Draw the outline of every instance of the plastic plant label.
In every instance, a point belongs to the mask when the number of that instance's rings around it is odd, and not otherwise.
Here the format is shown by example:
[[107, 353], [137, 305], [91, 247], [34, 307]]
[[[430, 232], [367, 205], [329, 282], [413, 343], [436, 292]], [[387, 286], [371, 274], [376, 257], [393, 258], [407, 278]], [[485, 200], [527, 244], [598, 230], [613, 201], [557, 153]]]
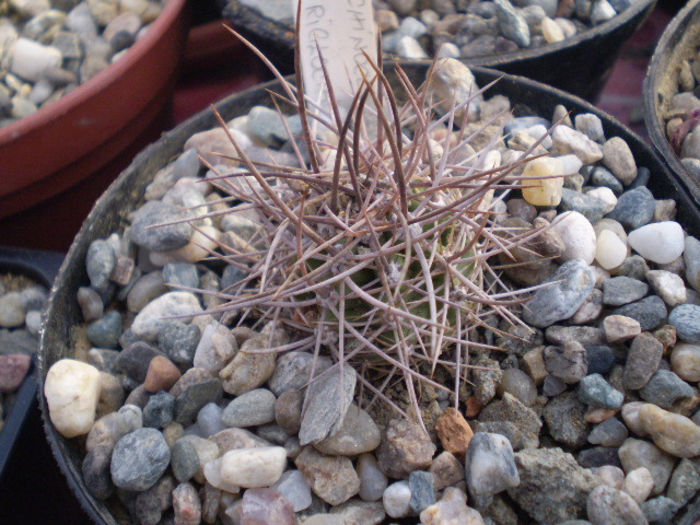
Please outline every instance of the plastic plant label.
[[300, 40], [301, 64], [305, 91], [308, 98], [318, 105], [322, 111], [330, 112], [328, 101], [328, 92], [322, 68], [321, 57], [325, 63], [335, 97], [341, 112], [341, 117], [345, 118], [354, 94], [362, 82], [361, 67], [371, 79], [373, 74], [363, 51], [376, 63], [377, 47], [376, 25], [373, 19], [372, 0], [301, 0], [301, 11], [298, 26]]

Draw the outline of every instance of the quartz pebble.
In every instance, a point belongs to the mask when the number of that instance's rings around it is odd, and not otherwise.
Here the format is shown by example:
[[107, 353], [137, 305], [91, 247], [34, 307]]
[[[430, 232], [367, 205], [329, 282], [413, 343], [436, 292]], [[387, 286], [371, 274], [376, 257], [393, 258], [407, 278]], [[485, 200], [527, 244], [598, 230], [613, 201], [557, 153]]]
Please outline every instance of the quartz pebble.
[[509, 488], [517, 486], [520, 481], [514, 460], [513, 451], [509, 441], [503, 435], [481, 432], [477, 432], [471, 440], [465, 461], [466, 478], [470, 496], [474, 499], [478, 507], [488, 506], [492, 496]]
[[223, 455], [220, 468], [221, 479], [226, 483], [246, 488], [263, 487], [268, 487], [279, 480], [286, 465], [286, 451], [281, 447], [257, 447], [230, 450]]
[[315, 451], [312, 447], [306, 446], [293, 462], [304, 475], [314, 493], [324, 501], [332, 505], [337, 505], [346, 501], [359, 492], [360, 486], [360, 480], [350, 460], [346, 457], [325, 455]]
[[682, 229], [678, 223], [671, 221], [666, 221], [643, 226], [629, 233], [628, 237], [628, 241], [631, 247], [646, 259], [659, 264], [666, 264], [673, 261], [682, 255], [684, 248], [684, 237]]
[[388, 486], [384, 492], [382, 498], [382, 502], [385, 510], [388, 515], [393, 518], [401, 518], [409, 515], [411, 512], [410, 502], [411, 498], [411, 492], [407, 481], [398, 481]]
[[637, 503], [633, 498], [626, 493], [604, 485], [601, 485], [592, 490], [587, 501], [587, 514], [589, 519], [593, 525], [616, 524], [642, 525], [648, 523]]
[[53, 364], [48, 372], [44, 386], [44, 391], [49, 409], [49, 415], [53, 424], [62, 435], [69, 438], [88, 433], [93, 424], [99, 396], [100, 381], [99, 371], [94, 367], [82, 362], [70, 359], [62, 359]]
[[640, 467], [629, 472], [625, 478], [622, 488], [622, 490], [628, 494], [639, 504], [646, 500], [649, 495], [650, 495], [654, 485], [654, 480], [649, 470], [644, 467]]

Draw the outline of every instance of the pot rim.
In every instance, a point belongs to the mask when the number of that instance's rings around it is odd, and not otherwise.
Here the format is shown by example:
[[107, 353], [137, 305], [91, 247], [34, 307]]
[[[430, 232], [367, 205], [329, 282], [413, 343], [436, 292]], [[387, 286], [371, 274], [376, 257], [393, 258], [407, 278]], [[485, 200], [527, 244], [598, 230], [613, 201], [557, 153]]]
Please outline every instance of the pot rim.
[[678, 155], [674, 152], [666, 135], [665, 124], [661, 111], [657, 94], [662, 79], [676, 64], [680, 55], [676, 51], [682, 46], [700, 46], [700, 34], [695, 36], [699, 37], [693, 42], [683, 40], [686, 28], [694, 20], [700, 24], [700, 0], [690, 0], [674, 17], [665, 28], [657, 44], [648, 66], [647, 71], [643, 84], [644, 118], [645, 126], [654, 146], [671, 169], [672, 173], [693, 198], [696, 206], [700, 208], [700, 180], [695, 180], [682, 164]]
[[[537, 47], [505, 53], [469, 58], [458, 59], [469, 65], [496, 68], [523, 60], [531, 59], [569, 49], [592, 40], [600, 35], [611, 31], [627, 23], [644, 10], [651, 11], [658, 0], [632, 0], [631, 5], [621, 13], [601, 24], [589, 28], [575, 35], [571, 38]], [[291, 27], [272, 20], [265, 17], [257, 11], [241, 4], [239, 0], [228, 0], [227, 4], [235, 4], [237, 8], [246, 11], [251, 18], [263, 21], [266, 25], [277, 30], [277, 34], [262, 34], [256, 31], [250, 31], [246, 25], [239, 27], [257, 36], [268, 39], [276, 45], [283, 46], [291, 51], [293, 44], [293, 32]], [[401, 64], [412, 63], [430, 64], [433, 59], [412, 59], [392, 58], [391, 60]], [[223, 15], [236, 27], [233, 17]]]
[[[60, 296], [78, 290], [67, 290], [71, 278], [84, 277], [84, 257], [90, 242], [100, 234], [97, 230], [97, 220], [109, 213], [123, 216], [126, 210], [115, 210], [114, 196], [130, 195], [137, 202], [143, 200], [143, 194], [128, 184], [144, 168], [151, 177], [162, 165], [156, 159], [158, 150], [173, 140], [181, 141], [178, 147], [181, 152], [183, 130], [196, 127], [199, 132], [217, 125], [210, 109], [205, 109], [162, 136], [160, 140], [144, 149], [109, 187], [96, 202], [70, 247], [51, 290], [47, 312], [46, 324], [41, 336], [39, 356], [38, 395], [44, 429], [53, 454], [72, 491], [90, 517], [100, 523], [116, 523], [106, 504], [89, 495], [78, 464], [74, 464], [67, 453], [69, 440], [60, 435], [51, 422], [43, 388], [49, 365], [47, 361], [47, 349], [53, 342], [49, 334], [56, 333], [67, 343], [71, 338], [65, 326], [61, 330], [56, 326], [56, 318], [68, 315], [63, 305], [68, 296]], [[579, 113], [593, 113], [603, 118], [604, 129], [609, 130], [613, 128], [617, 134], [634, 139], [633, 151], [638, 154], [643, 153], [647, 164], [656, 163], [658, 168], [654, 175], [663, 177], [669, 184], [672, 195], [686, 211], [684, 218], [693, 222], [687, 229], [696, 235], [700, 232], [700, 209], [690, 208], [688, 197], [670, 174], [655, 151], [632, 131], [616, 119], [579, 97], [522, 76], [506, 74], [489, 68], [474, 66], [472, 70], [480, 83], [484, 83], [484, 75], [490, 79], [500, 78], [523, 87], [523, 92], [534, 90], [540, 95], [550, 92], [561, 103]], [[272, 80], [229, 96], [213, 104], [218, 109], [236, 99], [246, 99], [279, 87], [278, 81]], [[424, 70], [425, 64], [415, 62], [410, 66]], [[171, 161], [173, 146], [168, 148]], [[486, 92], [496, 96], [495, 91]], [[386, 64], [390, 70], [393, 64]]]

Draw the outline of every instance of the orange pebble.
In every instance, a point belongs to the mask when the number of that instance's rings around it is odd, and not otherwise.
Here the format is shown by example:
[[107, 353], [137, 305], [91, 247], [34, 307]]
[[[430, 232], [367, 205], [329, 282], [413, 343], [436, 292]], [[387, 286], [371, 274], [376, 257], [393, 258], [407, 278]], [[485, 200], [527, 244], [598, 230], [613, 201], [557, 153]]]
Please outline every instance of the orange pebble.
[[465, 453], [474, 434], [468, 423], [459, 411], [452, 407], [448, 407], [436, 422], [436, 430], [444, 449], [453, 454], [463, 454]]
[[466, 409], [465, 413], [466, 417], [472, 418], [477, 417], [483, 407], [481, 403], [473, 395], [466, 400]]
[[152, 393], [169, 390], [177, 381], [182, 376], [179, 370], [166, 356], [156, 356], [151, 360], [144, 383], [144, 387], [147, 391]]

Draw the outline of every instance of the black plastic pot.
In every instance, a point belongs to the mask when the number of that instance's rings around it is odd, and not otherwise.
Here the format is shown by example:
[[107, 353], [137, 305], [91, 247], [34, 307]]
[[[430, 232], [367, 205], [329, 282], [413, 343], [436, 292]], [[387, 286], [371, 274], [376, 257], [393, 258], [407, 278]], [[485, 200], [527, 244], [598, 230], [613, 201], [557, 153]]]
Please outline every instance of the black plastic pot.
[[[71, 356], [70, 334], [73, 327], [82, 322], [76, 297], [77, 289], [88, 281], [84, 262], [89, 245], [94, 240], [105, 237], [125, 225], [127, 214], [142, 201], [144, 190], [156, 172], [182, 151], [183, 144], [193, 133], [211, 128], [217, 124], [211, 111], [207, 110], [197, 115], [165, 135], [156, 143], [144, 150], [99, 199], [80, 230], [61, 268], [49, 301], [46, 328], [42, 335], [40, 355], [40, 377], [43, 382], [50, 366], [59, 359]], [[563, 92], [521, 77], [505, 75], [486, 95], [491, 96], [501, 93], [510, 97], [516, 114], [540, 114], [550, 116], [556, 104], [563, 104], [575, 113], [595, 113], [601, 118], [607, 136], [619, 136], [627, 141], [635, 155], [638, 165], [648, 167], [652, 173], [650, 188], [657, 198], [675, 198], [678, 205], [678, 219], [694, 234], [700, 233], [700, 214], [649, 146], [620, 123], [584, 101]], [[81, 475], [81, 453], [77, 440], [67, 440], [60, 435], [50, 422], [46, 401], [42, 394], [40, 398], [46, 434], [59, 464], [85, 510], [97, 522], [113, 525], [117, 522], [109, 506], [93, 498], [88, 492]], [[279, 90], [279, 83], [271, 82], [228, 98], [215, 105], [226, 120], [244, 114], [254, 105], [268, 103], [270, 99], [268, 89]], [[421, 64], [406, 64], [405, 69], [416, 85], [424, 78], [427, 68]], [[473, 68], [478, 82], [483, 85], [503, 75], [498, 72], [482, 68]]]
[[[570, 39], [536, 48], [465, 60], [468, 64], [493, 68], [515, 75], [522, 75], [579, 96], [594, 103], [603, 89], [622, 46], [642, 23], [654, 8], [656, 0], [635, 0], [631, 6], [619, 15], [600, 25], [580, 33]], [[223, 4], [223, 16], [232, 22], [235, 28], [250, 39], [266, 53], [284, 73], [292, 73], [294, 36], [292, 28], [264, 17], [256, 10], [242, 5], [239, 0], [219, 0]]]
[[[19, 440], [31, 411], [36, 409], [38, 380], [38, 370], [33, 362], [30, 370], [20, 387], [13, 395], [14, 401], [11, 411], [6, 416], [4, 425], [0, 433], [0, 480], [4, 480], [6, 467]], [[50, 288], [57, 273], [63, 258], [63, 254], [51, 252], [10, 248], [0, 248], [0, 274], [8, 273], [26, 276], [38, 284]]]
[[661, 154], [680, 184], [687, 188], [695, 202], [695, 206], [700, 206], [700, 179], [691, 175], [682, 164], [672, 148], [667, 137], [663, 115], [665, 108], [673, 95], [678, 92], [678, 73], [681, 61], [694, 56], [700, 46], [700, 0], [691, 0], [671, 21], [664, 31], [658, 43], [649, 65], [644, 83], [643, 94], [645, 108], [644, 117], [647, 130], [654, 145]]

